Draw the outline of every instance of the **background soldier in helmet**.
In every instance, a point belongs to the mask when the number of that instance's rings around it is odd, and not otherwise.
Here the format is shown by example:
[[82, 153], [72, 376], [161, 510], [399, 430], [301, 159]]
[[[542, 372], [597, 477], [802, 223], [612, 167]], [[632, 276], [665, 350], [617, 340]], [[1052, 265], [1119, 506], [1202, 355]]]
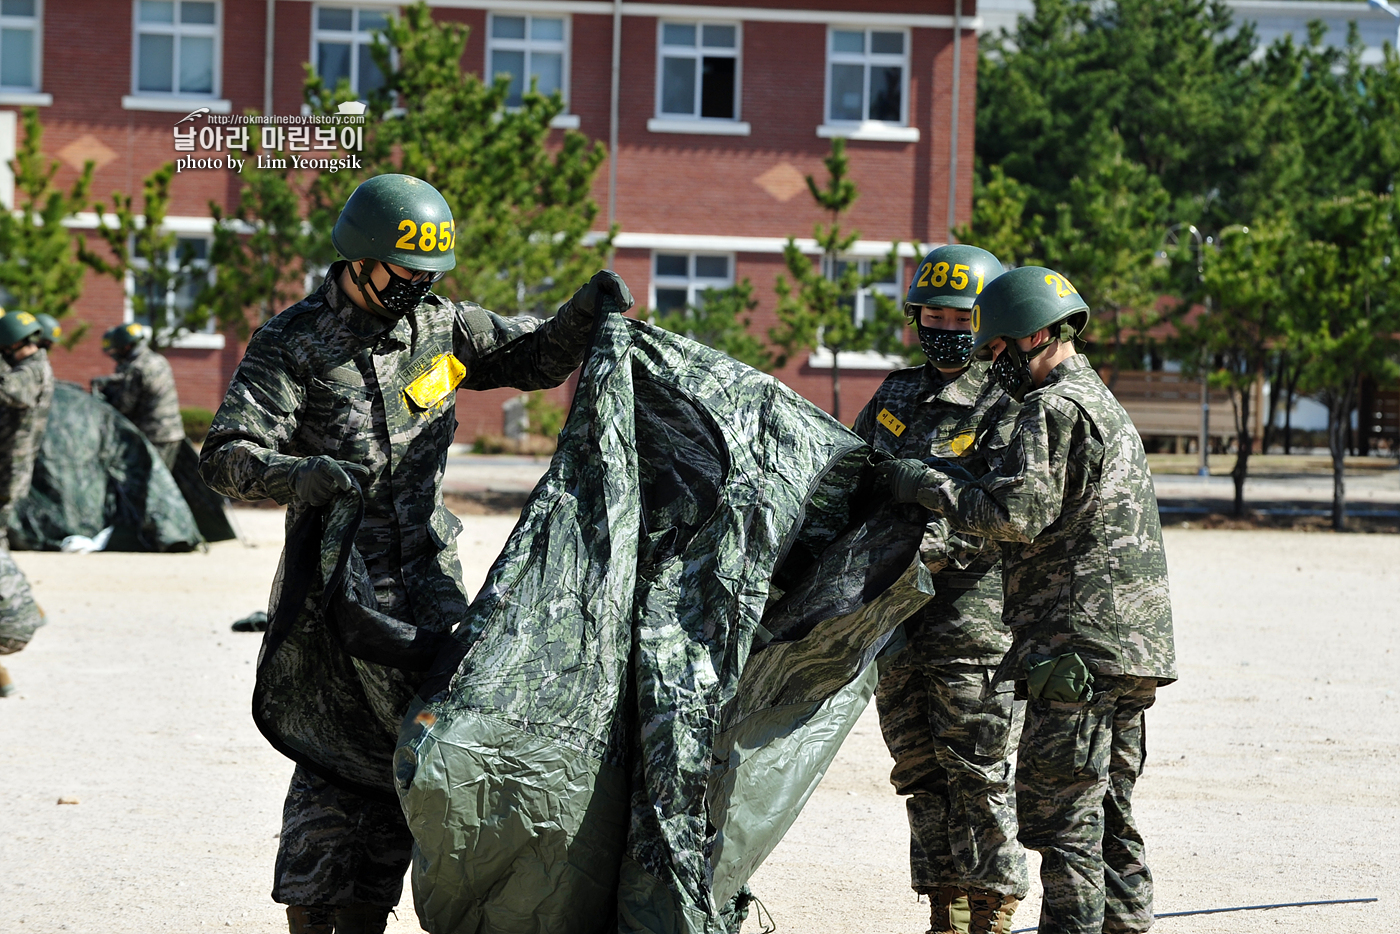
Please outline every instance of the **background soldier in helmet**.
[[[460, 524], [441, 502], [441, 482], [455, 428], [455, 390], [510, 386], [527, 391], [560, 385], [583, 360], [602, 290], [611, 291], [624, 309], [633, 303], [624, 283], [612, 272], [600, 272], [550, 319], [501, 317], [469, 302], [453, 302], [431, 294], [431, 286], [455, 265], [453, 220], [445, 200], [430, 184], [407, 175], [382, 175], [363, 182], [347, 201], [331, 237], [340, 256], [317, 291], [268, 322], [253, 337], [201, 450], [201, 474], [213, 489], [232, 498], [288, 502], [287, 528], [306, 511], [357, 485], [363, 491], [366, 513], [355, 540], [367, 567], [381, 612], [433, 632], [445, 632], [462, 618], [468, 605], [455, 543]], [[333, 785], [299, 763], [289, 785], [272, 895], [287, 908], [292, 932], [383, 931], [388, 913], [398, 900], [413, 844], [397, 802], [372, 800]]]
[[[908, 646], [883, 664], [876, 697], [883, 735], [896, 763], [890, 778], [899, 794], [909, 796], [911, 884], [916, 892], [930, 896], [933, 933], [1003, 930], [1028, 887], [1024, 852], [1018, 843], [1008, 760], [1012, 727], [1012, 692], [995, 690], [992, 677], [1012, 641], [1002, 618], [1002, 582], [997, 545], [952, 534], [944, 520], [934, 520], [925, 534], [923, 556], [934, 572], [935, 599], [904, 625]], [[1000, 461], [1016, 406], [989, 375], [986, 361], [971, 361], [970, 310], [983, 287], [1003, 272], [1001, 264], [989, 252], [968, 245], [948, 245], [931, 251], [918, 267], [904, 306], [915, 324], [928, 364], [891, 373], [856, 419], [854, 431], [878, 449], [903, 458], [947, 457], [977, 475]]]
[[[33, 599], [27, 579], [11, 557], [8, 546], [8, 528], [15, 504], [29, 492], [35, 458], [47, 423], [55, 380], [46, 353], [38, 344], [42, 330], [35, 317], [22, 311], [0, 312], [0, 401], [0, 655], [17, 652], [27, 644], [36, 628], [43, 623], [43, 616]], [[0, 696], [8, 695], [13, 690], [8, 672], [0, 665]]]
[[1176, 678], [1170, 598], [1159, 516], [1142, 443], [1128, 416], [1072, 342], [1088, 323], [1088, 307], [1065, 277], [1042, 267], [1021, 267], [992, 281], [973, 308], [974, 352], [993, 356], [992, 372], [1010, 396], [1023, 401], [1003, 464], [976, 480], [947, 465], [897, 459], [880, 468], [896, 500], [919, 504], [948, 519], [953, 528], [1002, 541], [1006, 617], [1014, 642], [999, 672], [1029, 701], [1018, 756], [1016, 783], [1020, 841], [1042, 855], [1043, 904], [1039, 930], [1045, 934], [1146, 931], [1152, 922], [1152, 881], [1131, 809], [1131, 794], [1145, 758], [1144, 711], [1154, 703], [1156, 688]]
[[111, 328], [103, 334], [103, 351], [118, 363], [113, 376], [93, 378], [91, 387], [138, 427], [157, 451], [167, 467], [173, 469], [181, 444], [185, 438], [173, 372], [168, 361], [147, 346], [144, 327], [132, 323]]
[[47, 314], [39, 313], [34, 315], [41, 328], [41, 333], [37, 342], [39, 347], [47, 352], [61, 339], [63, 332], [62, 327], [58, 320]]

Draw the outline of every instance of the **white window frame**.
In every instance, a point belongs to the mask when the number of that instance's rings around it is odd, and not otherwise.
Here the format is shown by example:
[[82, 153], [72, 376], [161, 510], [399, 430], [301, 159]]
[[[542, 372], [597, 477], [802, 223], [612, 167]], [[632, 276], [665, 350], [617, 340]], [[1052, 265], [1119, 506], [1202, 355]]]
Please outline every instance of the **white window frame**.
[[[826, 60], [824, 73], [823, 114], [824, 123], [817, 128], [817, 136], [827, 138], [839, 136], [855, 139], [906, 142], [916, 142], [920, 136], [918, 128], [909, 126], [909, 99], [912, 32], [906, 28], [874, 26], [868, 27], [833, 25], [828, 27], [826, 42]], [[862, 95], [862, 120], [836, 119], [832, 114], [832, 80], [833, 66], [838, 64], [861, 64], [864, 68]], [[871, 67], [897, 65], [901, 68], [900, 112], [899, 121], [869, 120]], [[863, 32], [864, 48], [870, 49], [872, 32], [903, 34], [903, 50], [901, 54], [865, 52], [861, 53], [835, 51], [835, 35], [839, 32]]]
[[[743, 83], [743, 22], [725, 20], [657, 19], [654, 115], [648, 122], [648, 130], [652, 132], [687, 133], [715, 135], [751, 135], [751, 125], [742, 119]], [[735, 60], [733, 118], [701, 116], [703, 93], [703, 60], [709, 52], [711, 57], [731, 57]], [[662, 110], [664, 74], [664, 62], [667, 57], [688, 57], [696, 63], [694, 109], [690, 115], [666, 113]], [[735, 43], [732, 49], [708, 48], [703, 45], [703, 30], [704, 26], [725, 26], [735, 29]], [[666, 25], [693, 26], [697, 32], [697, 44], [691, 47], [667, 46], [664, 40]]]
[[[896, 262], [893, 282], [875, 283], [868, 287], [860, 289], [855, 297], [853, 313], [854, 322], [857, 326], [874, 315], [874, 304], [871, 295], [876, 292], [886, 295], [898, 304], [902, 303], [905, 291], [902, 287], [902, 279], [904, 262]], [[871, 266], [883, 258], [841, 256], [837, 262], [855, 264], [859, 275], [863, 277], [869, 274]], [[835, 278], [834, 273], [828, 273], [827, 278]]]
[[[735, 283], [735, 254], [724, 252], [673, 250], [652, 250], [650, 263], [649, 308], [658, 309], [656, 297], [658, 289], [686, 289], [687, 297], [684, 308], [700, 305], [704, 291], [711, 288], [724, 289], [732, 287]], [[722, 257], [727, 260], [728, 278], [701, 277], [696, 274], [696, 257]], [[657, 273], [657, 259], [660, 255], [685, 256], [687, 260], [687, 273], [685, 277], [668, 275], [664, 276]]]
[[[349, 81], [352, 93], [362, 100], [366, 100], [367, 96], [358, 86], [360, 54], [368, 54], [368, 49], [373, 43], [372, 31], [360, 31], [359, 26], [359, 12], [363, 10], [393, 16], [399, 13], [398, 5], [330, 2], [326, 3], [315, 3], [312, 7], [310, 61], [319, 76], [319, 61], [318, 46], [321, 41], [344, 43], [348, 41], [350, 45]], [[319, 24], [319, 13], [324, 8], [351, 10], [352, 26], [350, 31], [322, 29]]]
[[[192, 331], [173, 322], [177, 292], [171, 288], [166, 295], [167, 322], [172, 324], [173, 337], [169, 346], [185, 349], [222, 349], [225, 345], [225, 336], [217, 331], [217, 323], [212, 317], [199, 331]], [[167, 259], [167, 269], [173, 272], [178, 269], [181, 240], [201, 240], [205, 242], [205, 257], [201, 260], [196, 260], [192, 270], [191, 282], [197, 282], [199, 277], [197, 270], [202, 266], [206, 281], [212, 283], [214, 279], [214, 269], [208, 258], [213, 245], [213, 235], [181, 231], [177, 231], [177, 240]], [[124, 280], [124, 300], [123, 323], [135, 322], [133, 300], [137, 273], [149, 268], [147, 259], [133, 256]], [[152, 327], [148, 322], [145, 326], [148, 330]]]
[[34, 0], [34, 13], [30, 16], [13, 16], [0, 13], [0, 27], [22, 28], [30, 30], [32, 37], [31, 57], [32, 71], [30, 83], [24, 86], [0, 86], [0, 104], [27, 104], [45, 106], [52, 103], [51, 95], [40, 94], [43, 71], [43, 0]]
[[[222, 31], [224, 7], [222, 0], [203, 0], [214, 4], [214, 21], [213, 25], [176, 23], [168, 24], [143, 23], [140, 19], [141, 0], [132, 0], [131, 95], [122, 100], [125, 109], [168, 109], [160, 107], [128, 106], [128, 102], [160, 101], [164, 102], [179, 101], [182, 108], [186, 100], [208, 105], [219, 99], [222, 87]], [[172, 90], [168, 92], [141, 89], [139, 85], [140, 75], [140, 37], [143, 33], [171, 35], [175, 37], [172, 58]], [[212, 38], [212, 86], [210, 92], [184, 92], [178, 88], [178, 76], [180, 61], [180, 39], [184, 36]], [[177, 21], [179, 16], [180, 0], [173, 0]], [[211, 107], [212, 112], [228, 112], [223, 108]]]
[[[492, 61], [492, 53], [497, 49], [512, 51], [523, 51], [525, 55], [525, 76], [531, 75], [530, 58], [533, 51], [561, 52], [561, 68], [560, 91], [565, 107], [564, 111], [553, 119], [551, 126], [556, 128], [577, 129], [580, 124], [579, 117], [571, 112], [571, 60], [572, 16], [562, 13], [546, 15], [524, 12], [493, 11], [488, 14], [486, 28], [485, 81], [494, 81], [494, 73], [489, 72]], [[507, 39], [494, 37], [494, 20], [497, 15], [526, 19], [526, 37], [522, 39]], [[530, 38], [531, 22], [537, 15], [541, 18], [563, 20], [562, 40], [536, 40]]]

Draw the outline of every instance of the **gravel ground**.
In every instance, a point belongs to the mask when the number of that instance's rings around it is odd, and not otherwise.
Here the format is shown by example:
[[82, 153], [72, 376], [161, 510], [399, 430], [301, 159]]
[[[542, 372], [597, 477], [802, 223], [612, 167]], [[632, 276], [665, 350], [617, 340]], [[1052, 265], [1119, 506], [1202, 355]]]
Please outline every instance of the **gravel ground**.
[[[0, 932], [285, 931], [282, 911], [267, 896], [289, 763], [264, 743], [246, 713], [259, 637], [229, 632], [228, 622], [264, 605], [280, 546], [280, 511], [238, 510], [239, 523], [257, 548], [224, 542], [203, 555], [18, 554], [52, 620], [25, 652], [5, 659], [20, 688], [0, 709]], [[1159, 913], [1375, 895], [1379, 903], [1236, 913], [1161, 920], [1162, 932], [1400, 931], [1400, 866], [1383, 842], [1400, 838], [1400, 616], [1400, 537], [1170, 530], [1168, 536], [1182, 681], [1164, 689], [1149, 718], [1152, 745], [1136, 801], [1157, 879]], [[785, 933], [923, 932], [928, 910], [908, 891], [903, 805], [888, 788], [889, 763], [871, 707], [801, 817], [752, 884]], [[462, 542], [469, 585], [478, 584], [514, 522], [509, 516], [468, 516]], [[1036, 885], [1015, 926], [1026, 931], [1036, 923]], [[407, 895], [392, 932], [418, 930]]]

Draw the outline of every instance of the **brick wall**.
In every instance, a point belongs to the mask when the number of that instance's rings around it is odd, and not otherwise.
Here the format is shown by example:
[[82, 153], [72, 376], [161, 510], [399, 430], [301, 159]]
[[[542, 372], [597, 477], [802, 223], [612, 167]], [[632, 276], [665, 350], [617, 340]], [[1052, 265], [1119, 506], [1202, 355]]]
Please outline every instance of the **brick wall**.
[[[774, 195], [755, 180], [775, 170], [822, 178], [830, 142], [814, 132], [823, 121], [827, 25], [816, 23], [743, 22], [740, 118], [753, 126], [749, 137], [651, 133], [645, 125], [655, 115], [657, 18], [650, 17], [624, 16], [617, 218], [624, 232], [763, 237], [810, 236], [813, 224], [824, 219], [805, 191]], [[70, 184], [87, 156], [98, 161], [92, 192], [106, 204], [114, 190], [139, 194], [142, 178], [174, 156], [171, 127], [180, 114], [123, 110], [120, 98], [132, 92], [133, 7], [104, 0], [45, 0], [42, 87], [55, 101], [42, 110], [45, 151], [61, 161], [57, 184]], [[909, 116], [922, 133], [918, 143], [850, 141], [851, 175], [862, 193], [846, 223], [870, 240], [941, 241], [947, 219], [948, 125], [951, 103], [952, 33], [945, 29], [911, 29]], [[584, 134], [607, 143], [613, 22], [608, 15], [574, 14], [571, 20], [569, 102]], [[262, 0], [222, 0], [222, 92], [235, 113], [262, 107], [266, 7]], [[74, 350], [54, 352], [57, 374], [82, 383], [112, 367], [99, 348], [99, 333], [122, 320], [122, 294], [117, 283], [90, 273], [67, 324], [88, 323], [93, 333]], [[287, 114], [299, 111], [305, 63], [311, 52], [312, 3], [278, 0], [275, 8], [274, 111]], [[169, 350], [183, 403], [216, 408], [243, 348], [231, 336], [223, 350]], [[961, 222], [970, 214], [977, 48], [974, 32], [963, 34], [957, 209]], [[240, 182], [236, 174], [203, 171], [178, 174], [172, 186], [172, 216], [207, 217], [211, 200], [229, 209], [236, 201]], [[773, 282], [782, 265], [780, 254], [737, 253], [734, 276], [752, 279], [759, 302], [752, 330], [762, 336], [775, 324]], [[459, 406], [460, 439], [502, 430], [501, 403], [514, 393], [504, 390], [464, 396]], [[471, 28], [462, 66], [477, 73], [484, 67], [487, 14], [481, 10], [438, 8], [433, 15]], [[825, 409], [831, 406], [830, 371], [808, 368], [805, 354], [777, 375]], [[881, 372], [844, 370], [842, 420], [850, 421], [884, 376]], [[651, 250], [621, 250], [615, 264], [643, 302], [650, 287]], [[954, 0], [880, 0], [880, 12], [949, 15]], [[770, 0], [764, 6], [822, 11], [872, 7], [843, 0]], [[593, 191], [600, 206], [606, 206], [608, 166], [602, 165]], [[706, 0], [709, 6], [751, 7], [751, 0]], [[975, 3], [966, 0], [963, 15], [975, 16]], [[551, 392], [567, 403], [568, 386]]]

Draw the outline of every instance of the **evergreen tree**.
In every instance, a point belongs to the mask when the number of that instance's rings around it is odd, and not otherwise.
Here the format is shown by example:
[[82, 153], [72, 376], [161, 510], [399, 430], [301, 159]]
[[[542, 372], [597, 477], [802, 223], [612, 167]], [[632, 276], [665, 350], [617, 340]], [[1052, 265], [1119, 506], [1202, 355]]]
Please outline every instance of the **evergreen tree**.
[[90, 249], [80, 240], [78, 246], [79, 258], [99, 273], [109, 276], [124, 286], [129, 275], [132, 280], [131, 304], [134, 319], [147, 321], [152, 328], [152, 346], [165, 347], [181, 334], [201, 329], [208, 322], [208, 311], [198, 306], [178, 313], [171, 298], [197, 275], [193, 254], [188, 247], [177, 250], [178, 236], [163, 228], [170, 202], [170, 186], [175, 172], [174, 163], [166, 163], [144, 179], [141, 211], [135, 209], [133, 196], [114, 191], [110, 213], [116, 217], [116, 223], [109, 226], [105, 219], [109, 211], [102, 205], [97, 205], [99, 220], [97, 232], [108, 248], [110, 258]]
[[1345, 464], [1350, 418], [1361, 380], [1367, 376], [1382, 384], [1393, 383], [1400, 375], [1396, 359], [1400, 326], [1400, 261], [1400, 219], [1391, 196], [1364, 192], [1318, 204], [1308, 215], [1310, 235], [1300, 248], [1289, 296], [1298, 319], [1293, 330], [1302, 364], [1302, 390], [1315, 394], [1328, 410], [1328, 442], [1333, 465], [1333, 529], [1346, 529]]
[[739, 283], [726, 289], [709, 288], [703, 291], [701, 301], [676, 312], [657, 312], [652, 317], [653, 323], [667, 330], [678, 333], [723, 352], [748, 365], [766, 372], [773, 367], [773, 357], [762, 341], [750, 332], [752, 321], [748, 316], [758, 305], [751, 282], [746, 278]]
[[[4, 293], [4, 304], [12, 308], [64, 319], [82, 292], [85, 267], [78, 258], [72, 234], [63, 226], [63, 221], [85, 209], [94, 168], [90, 160], [66, 192], [52, 184], [60, 163], [44, 156], [41, 147], [43, 131], [36, 108], [28, 107], [21, 112], [25, 132], [12, 165], [17, 196], [13, 211], [0, 211], [0, 288]], [[86, 325], [64, 328], [69, 333], [64, 342], [70, 347], [86, 329]]]
[[[811, 175], [806, 180], [811, 195], [830, 216], [828, 225], [816, 224], [813, 234], [821, 251], [820, 265], [815, 266], [790, 237], [784, 248], [784, 262], [796, 288], [780, 275], [776, 281], [778, 326], [770, 331], [770, 340], [782, 350], [775, 364], [781, 368], [792, 356], [820, 345], [832, 354], [833, 417], [841, 419], [840, 353], [874, 350], [890, 354], [904, 352], [902, 306], [871, 288], [874, 284], [891, 279], [899, 261], [897, 242], [885, 258], [871, 262], [868, 272], [861, 273], [858, 262], [843, 260], [860, 237], [859, 231], [843, 232], [839, 223], [859, 195], [855, 185], [847, 176], [848, 166], [844, 139], [836, 137], [824, 162], [829, 174], [825, 187], [821, 189]], [[857, 322], [854, 307], [862, 290], [872, 302], [872, 313]]]

